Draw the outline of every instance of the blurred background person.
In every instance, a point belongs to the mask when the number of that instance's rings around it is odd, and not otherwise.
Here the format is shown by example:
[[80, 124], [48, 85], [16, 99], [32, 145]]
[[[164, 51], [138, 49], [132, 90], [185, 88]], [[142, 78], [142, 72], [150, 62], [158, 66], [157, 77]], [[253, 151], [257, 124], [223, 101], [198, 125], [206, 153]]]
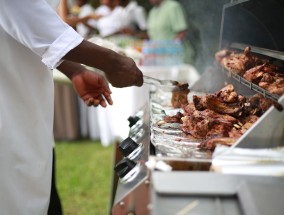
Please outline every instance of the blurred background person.
[[192, 48], [188, 39], [187, 38], [188, 26], [185, 14], [181, 5], [179, 2], [172, 0], [148, 0], [154, 6], [150, 10], [148, 15], [147, 24], [147, 31], [148, 35], [151, 40], [177, 40], [182, 42], [184, 47], [184, 63], [192, 64], [194, 56], [194, 52]]
[[[98, 30], [100, 36], [104, 38], [116, 35], [124, 35], [133, 37], [138, 38], [147, 38], [146, 29], [147, 31], [147, 22], [145, 9], [141, 6], [138, 5], [136, 1], [124, 0], [103, 0], [100, 7], [95, 10], [95, 14], [102, 14], [102, 10], [105, 15], [97, 20], [97, 24], [96, 26]], [[108, 7], [109, 11], [105, 8]]]
[[97, 14], [101, 10], [107, 6], [109, 9], [110, 10], [108, 14], [102, 17], [98, 20], [97, 21], [96, 27], [99, 33], [99, 37], [100, 36], [103, 38], [108, 37], [114, 34], [122, 28], [123, 24], [126, 21], [123, 21], [121, 16], [122, 8], [119, 4], [119, 1], [117, 0], [106, 0], [102, 3], [104, 3], [100, 9], [99, 7], [96, 11]]
[[87, 1], [89, 0], [76, 0], [75, 2], [75, 6], [71, 7], [73, 8], [72, 12], [73, 10], [74, 12], [74, 8], [78, 8], [75, 11], [77, 10], [77, 15], [79, 19], [81, 19], [85, 17], [89, 17], [89, 19], [85, 22], [82, 23], [82, 22], [77, 23], [76, 27], [76, 31], [82, 36], [85, 38], [86, 38], [91, 34], [97, 30], [93, 27], [94, 24], [92, 23], [97, 21], [94, 21], [100, 18], [100, 15], [96, 15], [95, 10], [95, 8]]
[[112, 0], [100, 0], [100, 5], [96, 8], [95, 8], [90, 4], [88, 0], [76, 0], [75, 2], [75, 6], [72, 7], [78, 8], [74, 10], [77, 11], [77, 15], [79, 19], [84, 19], [84, 17], [89, 17], [89, 19], [85, 22], [80, 22], [76, 25], [76, 29], [79, 34], [86, 38], [99, 34], [97, 27], [97, 20], [101, 18], [102, 17], [109, 15], [114, 8], [114, 1]]
[[[90, 25], [97, 30], [96, 33], [99, 34], [100, 34], [98, 26], [98, 19], [109, 15], [113, 11], [114, 11], [116, 7], [118, 4], [116, 0], [100, 0], [100, 5], [95, 9], [94, 14], [95, 14], [94, 17], [98, 17], [95, 21], [94, 19], [89, 21]], [[116, 22], [115, 20], [114, 22]]]
[[[60, 0], [57, 10], [58, 15], [60, 16], [62, 20], [75, 29], [78, 23], [87, 23], [88, 20], [92, 18], [90, 15], [89, 15], [82, 17], [79, 18], [76, 14], [72, 14], [70, 10], [68, 9], [71, 8], [68, 4], [68, 0]], [[80, 3], [77, 4], [81, 4], [81, 1]]]
[[99, 7], [96, 8], [95, 12], [96, 14], [104, 16], [109, 14], [113, 8], [113, 0], [100, 0], [100, 4]]
[[87, 38], [91, 33], [96, 31], [95, 25], [96, 21], [97, 20], [101, 18], [101, 17], [106, 14], [102, 13], [97, 14], [93, 7], [88, 1], [89, 0], [75, 0], [74, 5], [70, 6], [68, 4], [68, 0], [61, 0], [57, 10], [59, 15], [62, 19], [64, 21], [76, 30], [79, 34], [85, 38]]
[[127, 17], [124, 19], [125, 21], [123, 28], [116, 33], [119, 33], [129, 35], [137, 38], [144, 39], [148, 39], [147, 30], [147, 20], [146, 13], [145, 9], [136, 2], [137, 1], [131, 0], [119, 0], [119, 5], [123, 8], [122, 12], [122, 16], [123, 16]]

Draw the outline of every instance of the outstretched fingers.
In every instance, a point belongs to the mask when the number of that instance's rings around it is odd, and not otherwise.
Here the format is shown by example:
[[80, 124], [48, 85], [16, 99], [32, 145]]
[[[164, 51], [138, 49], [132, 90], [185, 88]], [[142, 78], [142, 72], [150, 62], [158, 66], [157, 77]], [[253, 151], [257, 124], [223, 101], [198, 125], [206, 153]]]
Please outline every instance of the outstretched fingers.
[[108, 104], [111, 105], [113, 104], [113, 101], [111, 96], [111, 92], [104, 92], [103, 95]]
[[106, 106], [107, 108], [107, 103], [111, 105], [113, 104], [112, 98], [111, 98], [110, 94], [106, 94], [106, 96], [104, 95], [100, 95], [96, 97], [97, 98], [91, 97], [85, 98], [83, 99], [86, 105], [90, 107], [90, 106], [94, 106], [96, 107], [100, 105], [101, 106], [105, 108]]

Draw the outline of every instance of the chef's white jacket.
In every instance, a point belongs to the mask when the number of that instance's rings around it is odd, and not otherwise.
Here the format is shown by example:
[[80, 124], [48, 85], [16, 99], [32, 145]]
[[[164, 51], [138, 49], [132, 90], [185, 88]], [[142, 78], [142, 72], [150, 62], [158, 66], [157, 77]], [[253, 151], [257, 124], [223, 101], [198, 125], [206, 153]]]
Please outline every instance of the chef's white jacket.
[[0, 214], [6, 215], [46, 215], [49, 202], [51, 179], [52, 149], [53, 139], [53, 117], [54, 99], [52, 69], [59, 65], [63, 56], [72, 49], [82, 42], [83, 38], [61, 20], [45, 0], [1, 0], [0, 13], [0, 93]]

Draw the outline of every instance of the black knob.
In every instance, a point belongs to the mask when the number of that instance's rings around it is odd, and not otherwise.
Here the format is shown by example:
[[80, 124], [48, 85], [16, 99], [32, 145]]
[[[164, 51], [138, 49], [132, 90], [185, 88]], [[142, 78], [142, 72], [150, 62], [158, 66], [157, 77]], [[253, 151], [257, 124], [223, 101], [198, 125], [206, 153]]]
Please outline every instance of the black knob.
[[126, 175], [136, 166], [136, 162], [133, 161], [127, 158], [122, 159], [124, 160], [119, 161], [116, 165], [114, 169], [117, 174], [120, 177], [118, 178], [122, 178]]
[[140, 118], [136, 116], [132, 117], [134, 116], [130, 116], [129, 118], [128, 116], [129, 126], [130, 127], [131, 127], [137, 123], [137, 121], [141, 120], [140, 119]]
[[119, 146], [119, 150], [120, 150], [124, 157], [126, 157], [134, 151], [139, 145], [133, 140], [129, 137], [127, 138], [123, 141], [121, 142]]

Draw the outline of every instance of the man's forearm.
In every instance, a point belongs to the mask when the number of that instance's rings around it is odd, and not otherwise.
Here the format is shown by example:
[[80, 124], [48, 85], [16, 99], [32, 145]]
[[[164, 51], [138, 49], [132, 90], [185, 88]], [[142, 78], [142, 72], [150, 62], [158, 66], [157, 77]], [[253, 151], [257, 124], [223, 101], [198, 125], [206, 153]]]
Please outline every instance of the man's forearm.
[[[111, 64], [115, 63], [117, 58], [118, 54], [113, 51], [84, 40], [83, 42], [64, 56], [63, 59], [68, 60], [75, 62], [77, 62], [91, 67], [99, 69], [105, 72], [109, 71], [111, 66], [113, 66]], [[86, 53], [90, 53], [88, 55], [84, 54]]]
[[[83, 42], [73, 49], [68, 52], [63, 58], [63, 60], [67, 60], [85, 65], [91, 67], [96, 68], [104, 72], [107, 79], [114, 87], [142, 86], [143, 82], [143, 75], [137, 66], [133, 59], [123, 55], [121, 55], [109, 49], [102, 47], [90, 42], [83, 40]], [[68, 74], [72, 78], [73, 74]]]

